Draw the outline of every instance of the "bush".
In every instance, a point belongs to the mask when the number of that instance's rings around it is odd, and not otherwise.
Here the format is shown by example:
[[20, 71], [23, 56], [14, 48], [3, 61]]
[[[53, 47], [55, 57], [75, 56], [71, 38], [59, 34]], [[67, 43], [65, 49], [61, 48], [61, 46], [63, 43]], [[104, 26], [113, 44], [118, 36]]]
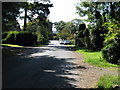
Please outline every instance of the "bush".
[[102, 36], [100, 35], [104, 33], [104, 32], [103, 28], [94, 28], [96, 29], [92, 29], [90, 32], [90, 36], [91, 46], [91, 50], [96, 51], [101, 50], [103, 47], [104, 36]]
[[8, 33], [9, 32], [3, 32], [2, 35], [2, 39], [5, 39], [7, 37]]
[[113, 38], [108, 38], [110, 39], [106, 41], [105, 44], [106, 45], [103, 49], [102, 52], [104, 60], [105, 59], [109, 62], [115, 64], [119, 63], [120, 61], [120, 50], [119, 52], [120, 48], [120, 33], [118, 34]]
[[31, 33], [27, 31], [18, 31], [20, 32], [16, 31], [9, 31], [6, 38], [2, 40], [2, 43], [12, 44], [16, 44], [24, 46], [25, 46], [29, 45], [27, 46], [32, 45], [36, 44], [37, 40], [37, 36], [32, 34], [33, 33]]
[[107, 33], [105, 38], [104, 45], [105, 46], [102, 51], [103, 55], [103, 58], [107, 60], [105, 61], [107, 61], [114, 64], [119, 64], [120, 60], [120, 50], [119, 52], [120, 48], [120, 23], [117, 21], [113, 19], [112, 18], [111, 22], [107, 22], [103, 25], [108, 31], [108, 33]]
[[75, 41], [75, 45], [79, 47], [85, 47], [84, 40], [84, 38], [77, 38]]
[[7, 33], [5, 38], [5, 34], [3, 34], [4, 39], [2, 39], [2, 43], [13, 44], [17, 43], [16, 42], [15, 40], [16, 34], [19, 32], [15, 31], [8, 31], [10, 32], [5, 32]]
[[84, 24], [80, 24], [79, 27], [79, 31], [75, 38], [76, 38], [75, 43], [75, 45], [81, 47], [85, 47], [84, 39], [85, 35], [84, 34], [84, 30], [86, 29], [86, 25]]
[[16, 36], [15, 40], [16, 38], [16, 44], [24, 46], [28, 46], [35, 45], [37, 42], [37, 36], [31, 33], [32, 32], [24, 31], [20, 31]]
[[110, 75], [103, 75], [105, 76], [101, 76], [100, 79], [97, 84], [98, 88], [102, 88], [100, 89], [105, 88], [111, 88], [112, 90], [113, 86], [114, 85], [119, 85], [119, 80], [118, 82], [119, 78], [118, 76]]

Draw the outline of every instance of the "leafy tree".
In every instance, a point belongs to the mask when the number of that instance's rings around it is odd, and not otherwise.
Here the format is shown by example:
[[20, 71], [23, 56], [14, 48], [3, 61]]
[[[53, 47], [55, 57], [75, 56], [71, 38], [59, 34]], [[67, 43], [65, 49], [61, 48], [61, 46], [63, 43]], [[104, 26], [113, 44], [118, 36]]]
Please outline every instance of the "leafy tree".
[[[104, 35], [102, 37], [101, 34], [107, 33], [107, 30], [102, 26], [105, 22], [109, 22], [110, 18], [113, 18], [117, 20], [120, 15], [115, 14], [118, 13], [120, 9], [118, 6], [120, 6], [120, 2], [116, 3], [117, 2], [83, 2], [81, 3], [80, 3], [76, 6], [77, 12], [80, 16], [84, 16], [87, 15], [88, 17], [88, 19], [84, 20], [90, 22], [89, 27], [90, 35], [91, 49], [94, 50], [101, 50], [101, 48], [103, 48]], [[109, 7], [109, 11], [108, 9]]]
[[53, 23], [49, 22], [49, 20], [46, 20], [45, 24], [49, 26], [45, 27], [44, 25], [39, 24], [39, 19], [36, 18], [34, 21], [30, 22], [27, 23], [27, 28], [26, 29], [31, 32], [37, 35], [38, 39], [37, 40], [38, 44], [46, 44], [50, 38], [51, 40], [53, 36], [52, 33], [52, 24]]
[[59, 21], [61, 22], [56, 22], [54, 23], [56, 30], [57, 28], [58, 33], [59, 34], [57, 34], [59, 38], [64, 39], [73, 39], [74, 38], [74, 34], [76, 31], [76, 27], [74, 23], [72, 22], [67, 22]]
[[57, 31], [58, 31], [62, 30], [65, 26], [65, 22], [63, 21], [58, 21], [60, 22], [55, 22], [54, 25]]
[[[28, 18], [31, 22], [32, 21], [34, 20], [34, 16], [38, 16], [36, 17], [38, 18], [40, 22], [38, 23], [45, 26], [45, 21], [50, 12], [49, 9], [49, 7], [53, 7], [52, 4], [45, 4], [37, 2], [32, 3], [24, 2], [21, 4], [21, 6], [24, 10], [25, 11], [24, 22], [24, 30], [26, 30], [27, 24], [26, 25], [26, 21]], [[27, 15], [27, 11], [29, 11], [30, 15]]]
[[105, 59], [109, 62], [111, 63], [118, 64], [120, 63], [120, 57], [119, 53], [120, 47], [120, 25], [119, 21], [117, 21], [114, 19], [109, 19], [112, 21], [104, 23], [104, 25], [103, 26], [108, 29], [108, 33], [104, 35], [106, 36], [105, 39], [104, 43], [104, 47], [102, 51], [103, 57]]
[[2, 2], [2, 30], [5, 31], [9, 31], [15, 29], [15, 26], [19, 28], [20, 29], [19, 25], [16, 19], [18, 17], [19, 17], [20, 12], [19, 11], [20, 7], [20, 3], [18, 2]]

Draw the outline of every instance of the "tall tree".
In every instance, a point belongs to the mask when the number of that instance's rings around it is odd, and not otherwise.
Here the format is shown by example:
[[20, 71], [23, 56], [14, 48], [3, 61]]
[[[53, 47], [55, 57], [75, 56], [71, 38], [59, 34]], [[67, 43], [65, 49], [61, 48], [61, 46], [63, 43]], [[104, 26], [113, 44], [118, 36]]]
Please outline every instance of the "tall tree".
[[[36, 15], [38, 19], [41, 19], [39, 20], [40, 22], [38, 23], [45, 26], [45, 21], [50, 12], [49, 9], [49, 7], [53, 7], [53, 5], [51, 4], [45, 4], [37, 2], [32, 3], [24, 2], [22, 4], [22, 8], [23, 8], [25, 12], [24, 21], [24, 29], [25, 31], [27, 26], [25, 25], [27, 25], [26, 22], [27, 19], [31, 21], [35, 19], [34, 18]], [[28, 10], [30, 14], [28, 16], [27, 14]]]
[[13, 25], [14, 26], [18, 24], [18, 23], [16, 19], [19, 15], [21, 13], [19, 11], [20, 7], [20, 3], [18, 2], [2, 2], [2, 30], [4, 31], [8, 31], [14, 29]]
[[60, 22], [55, 22], [54, 25], [57, 31], [61, 31], [65, 26], [66, 23], [63, 21], [58, 21]]

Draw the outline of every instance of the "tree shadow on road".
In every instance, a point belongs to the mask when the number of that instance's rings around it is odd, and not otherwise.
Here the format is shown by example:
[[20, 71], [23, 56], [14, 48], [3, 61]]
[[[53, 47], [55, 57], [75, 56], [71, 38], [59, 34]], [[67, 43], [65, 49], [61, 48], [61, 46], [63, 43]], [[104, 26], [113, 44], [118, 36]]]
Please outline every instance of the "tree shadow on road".
[[[16, 64], [18, 64], [20, 64], [17, 67], [17, 65], [14, 66], [15, 63], [12, 63], [12, 59], [10, 63], [3, 64], [3, 88], [75, 88], [76, 86], [76, 85], [69, 83], [72, 82], [77, 82], [77, 80], [73, 77], [79, 75], [72, 72], [71, 71], [76, 69], [75, 64], [67, 61], [75, 59], [73, 58], [63, 58], [59, 59], [51, 56], [45, 55], [43, 56], [32, 58], [16, 58]], [[23, 60], [27, 61], [22, 63], [21, 62], [21, 61], [25, 61]]]
[[[3, 62], [3, 80], [2, 82], [3, 88], [75, 88], [77, 87], [76, 82], [78, 82], [80, 77], [78, 73], [76, 73], [76, 71], [78, 68], [87, 69], [81, 66], [77, 67], [75, 63], [71, 62], [71, 60], [75, 60], [77, 58], [58, 58], [54, 56], [46, 55], [30, 57], [27, 57], [31, 55], [31, 54], [38, 53], [42, 53], [48, 51], [55, 51], [55, 49], [45, 48], [30, 48], [25, 50], [31, 50], [25, 54], [23, 51], [21, 55], [9, 58], [8, 59], [6, 62]], [[70, 47], [52, 46], [50, 47], [53, 48], [61, 49], [65, 50], [69, 50], [71, 51]]]

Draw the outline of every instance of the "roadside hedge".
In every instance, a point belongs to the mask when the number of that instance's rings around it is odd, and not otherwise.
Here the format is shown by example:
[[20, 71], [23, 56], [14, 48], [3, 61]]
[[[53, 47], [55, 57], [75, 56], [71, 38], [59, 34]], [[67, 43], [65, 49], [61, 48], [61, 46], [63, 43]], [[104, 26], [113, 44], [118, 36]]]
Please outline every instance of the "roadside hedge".
[[29, 46], [33, 45], [37, 43], [37, 36], [31, 33], [32, 32], [24, 31], [9, 31], [7, 35], [6, 36], [5, 38], [5, 34], [1, 34], [3, 35], [2, 43], [9, 44], [15, 44], [25, 46]]

